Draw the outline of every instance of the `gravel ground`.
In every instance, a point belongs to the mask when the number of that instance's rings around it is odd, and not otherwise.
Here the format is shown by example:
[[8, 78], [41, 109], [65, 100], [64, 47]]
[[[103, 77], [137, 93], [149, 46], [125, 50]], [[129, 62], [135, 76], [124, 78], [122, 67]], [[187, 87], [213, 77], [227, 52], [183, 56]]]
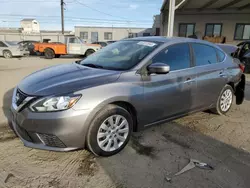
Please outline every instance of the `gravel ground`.
[[[250, 169], [250, 123], [250, 116], [248, 116], [250, 109], [250, 84], [246, 87], [246, 100], [243, 105], [239, 106], [234, 105], [231, 111], [225, 116], [219, 116], [205, 112], [195, 114], [164, 124], [152, 127], [138, 133], [134, 133], [130, 143], [122, 152], [117, 155], [107, 158], [96, 158], [86, 150], [64, 153], [44, 151], [24, 147], [20, 140], [19, 140], [8, 126], [7, 119], [9, 115], [9, 107], [13, 88], [22, 78], [31, 73], [42, 68], [55, 64], [72, 62], [76, 59], [64, 58], [50, 60], [35, 57], [16, 59], [9, 60], [0, 59], [0, 106], [2, 106], [0, 114], [0, 187], [53, 187], [57, 188], [68, 187], [82, 187], [86, 188], [91, 187], [117, 187], [121, 188], [126, 187], [132, 188], [141, 187], [146, 188], [155, 187], [250, 187], [250, 181], [249, 177]], [[216, 169], [212, 171], [195, 169], [173, 178], [171, 183], [166, 181], [165, 177], [170, 176], [185, 166], [190, 158], [194, 158], [210, 164]]]

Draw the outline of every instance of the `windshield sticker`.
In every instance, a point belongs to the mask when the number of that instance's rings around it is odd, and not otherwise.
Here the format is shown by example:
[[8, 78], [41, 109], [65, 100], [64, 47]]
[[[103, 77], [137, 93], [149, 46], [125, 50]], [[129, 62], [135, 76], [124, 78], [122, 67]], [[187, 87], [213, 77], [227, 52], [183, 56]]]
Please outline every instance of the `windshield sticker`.
[[141, 41], [136, 44], [140, 45], [147, 46], [149, 47], [152, 47], [156, 45], [156, 43], [150, 42]]

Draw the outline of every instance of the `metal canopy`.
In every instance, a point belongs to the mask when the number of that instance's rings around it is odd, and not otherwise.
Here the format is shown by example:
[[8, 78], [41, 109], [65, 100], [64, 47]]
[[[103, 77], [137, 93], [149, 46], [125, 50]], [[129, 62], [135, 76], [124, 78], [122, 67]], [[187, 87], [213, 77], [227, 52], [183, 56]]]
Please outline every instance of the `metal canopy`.
[[250, 13], [250, 4], [249, 0], [204, 0], [200, 1], [194, 0], [164, 0], [162, 7], [161, 6], [161, 11], [168, 10], [169, 10], [168, 23], [168, 32], [167, 36], [171, 37], [172, 35], [173, 37], [174, 20], [175, 12], [177, 8], [180, 13], [184, 11], [191, 11], [189, 10], [196, 11], [202, 13], [208, 11], [212, 11], [215, 13], [223, 13], [226, 11], [232, 13], [242, 12], [243, 11], [247, 13]]

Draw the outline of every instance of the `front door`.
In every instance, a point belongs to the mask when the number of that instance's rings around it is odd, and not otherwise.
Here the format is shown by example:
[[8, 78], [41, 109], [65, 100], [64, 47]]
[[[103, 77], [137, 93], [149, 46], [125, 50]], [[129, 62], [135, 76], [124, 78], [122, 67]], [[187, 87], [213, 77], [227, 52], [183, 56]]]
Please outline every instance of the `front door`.
[[4, 55], [3, 54], [3, 50], [6, 49], [7, 45], [5, 45], [1, 40], [0, 43], [0, 56]]
[[68, 43], [67, 50], [68, 54], [74, 54], [78, 55], [81, 54], [81, 49], [82, 45], [81, 41], [77, 38], [73, 37], [71, 37], [68, 39]]
[[215, 103], [216, 103], [218, 97], [221, 91], [226, 84], [227, 82], [227, 72], [225, 68], [225, 63], [223, 63], [225, 59], [225, 54], [219, 50], [211, 46], [202, 44], [194, 43], [193, 42], [192, 46], [194, 54], [195, 69], [197, 73], [197, 90], [196, 107], [199, 108], [207, 108], [211, 105]]
[[159, 74], [144, 76], [142, 78], [144, 82], [144, 94], [145, 108], [144, 113], [145, 115], [143, 124], [148, 124], [168, 118], [173, 116], [177, 116], [192, 110], [195, 98], [196, 92], [196, 88], [195, 71], [192, 67], [191, 60], [189, 44], [185, 43], [181, 43], [183, 44], [178, 44], [168, 47], [159, 53], [152, 59], [152, 63], [164, 63], [170, 65], [170, 72], [167, 74]]

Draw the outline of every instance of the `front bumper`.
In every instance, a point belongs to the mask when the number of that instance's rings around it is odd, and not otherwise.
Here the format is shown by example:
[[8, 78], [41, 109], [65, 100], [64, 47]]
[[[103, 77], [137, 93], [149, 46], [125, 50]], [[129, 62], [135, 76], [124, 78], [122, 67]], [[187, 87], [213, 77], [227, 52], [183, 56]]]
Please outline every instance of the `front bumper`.
[[88, 127], [85, 122], [88, 116], [89, 112], [88, 110], [75, 110], [71, 109], [64, 111], [59, 112], [43, 113], [32, 113], [29, 109], [25, 108], [19, 112], [15, 109], [15, 105], [13, 103], [11, 108], [12, 114], [12, 123], [14, 130], [25, 146], [40, 149], [56, 151], [69, 151], [84, 148], [85, 146], [85, 134], [87, 131]]

